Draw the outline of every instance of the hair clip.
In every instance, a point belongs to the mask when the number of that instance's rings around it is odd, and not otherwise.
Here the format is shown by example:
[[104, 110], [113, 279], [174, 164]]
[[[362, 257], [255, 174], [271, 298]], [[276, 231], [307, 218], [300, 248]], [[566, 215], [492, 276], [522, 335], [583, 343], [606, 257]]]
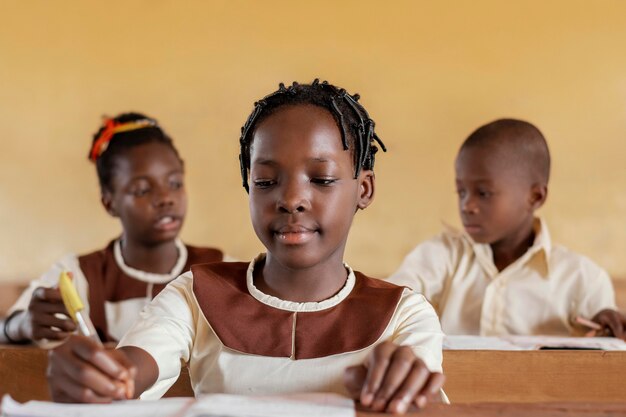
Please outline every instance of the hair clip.
[[149, 119], [143, 119], [120, 123], [111, 118], [105, 119], [104, 127], [97, 139], [94, 141], [90, 155], [90, 159], [95, 162], [99, 156], [106, 151], [111, 140], [116, 133], [127, 132], [148, 127], [156, 127], [157, 125], [156, 121]]

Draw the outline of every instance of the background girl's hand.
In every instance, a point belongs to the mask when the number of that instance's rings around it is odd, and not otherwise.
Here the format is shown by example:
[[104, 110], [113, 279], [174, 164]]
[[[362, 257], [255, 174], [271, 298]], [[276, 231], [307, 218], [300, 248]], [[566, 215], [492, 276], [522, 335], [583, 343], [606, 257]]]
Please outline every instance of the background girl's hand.
[[53, 401], [59, 402], [86, 403], [106, 403], [116, 400], [128, 399], [134, 397], [134, 383], [136, 368], [123, 352], [119, 350], [107, 350], [93, 340], [87, 337], [73, 335], [63, 344], [49, 352], [47, 377]]
[[619, 312], [611, 309], [605, 309], [596, 314], [591, 320], [601, 325], [604, 329], [609, 330], [612, 335], [617, 338], [624, 340], [626, 340], [626, 317]]
[[[24, 314], [21, 325], [21, 334], [24, 339], [33, 340], [47, 339], [50, 340], [62, 340], [69, 336], [76, 328], [75, 324], [71, 319], [63, 303], [60, 292], [57, 288], [50, 288], [38, 287], [33, 293], [28, 309]], [[63, 314], [66, 318], [60, 318], [55, 314]]]
[[347, 368], [345, 375], [345, 384], [354, 399], [359, 399], [362, 405], [374, 411], [380, 412], [405, 413], [411, 405], [415, 405], [419, 408], [423, 408], [430, 399], [437, 397], [445, 379], [444, 375], [440, 373], [430, 372], [422, 360], [415, 355], [409, 346], [399, 346], [389, 342], [384, 342], [376, 346], [363, 365]]

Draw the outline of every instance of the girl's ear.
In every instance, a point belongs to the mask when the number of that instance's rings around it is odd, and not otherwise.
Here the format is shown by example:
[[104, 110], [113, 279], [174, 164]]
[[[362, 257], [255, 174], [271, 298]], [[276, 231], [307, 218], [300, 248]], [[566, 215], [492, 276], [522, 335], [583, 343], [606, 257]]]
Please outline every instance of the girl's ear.
[[533, 211], [539, 209], [545, 202], [547, 198], [548, 189], [546, 184], [541, 184], [537, 183], [532, 186], [529, 199], [529, 202]]
[[114, 217], [117, 217], [117, 213], [114, 207], [113, 201], [113, 197], [111, 192], [107, 190], [103, 190], [101, 194], [101, 202], [108, 214]]
[[357, 209], [364, 209], [368, 207], [374, 199], [375, 189], [375, 176], [373, 170], [362, 170], [358, 177], [359, 189], [359, 193], [357, 203]]

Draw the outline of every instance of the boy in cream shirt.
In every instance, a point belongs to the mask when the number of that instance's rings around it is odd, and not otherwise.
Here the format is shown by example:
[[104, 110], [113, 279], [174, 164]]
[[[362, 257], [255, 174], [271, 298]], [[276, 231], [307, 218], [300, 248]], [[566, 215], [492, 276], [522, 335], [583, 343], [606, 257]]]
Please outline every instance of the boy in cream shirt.
[[408, 286], [425, 295], [438, 312], [444, 332], [450, 334], [498, 335], [519, 334], [580, 335], [586, 330], [573, 321], [577, 316], [588, 318], [601, 325], [606, 333], [624, 339], [626, 318], [616, 310], [614, 292], [608, 274], [589, 259], [552, 242], [545, 222], [533, 214], [546, 200], [550, 166], [550, 156], [546, 142], [540, 131], [530, 123], [511, 119], [501, 119], [480, 127], [462, 145], [455, 163], [456, 183], [461, 218], [465, 231], [461, 232], [448, 228], [440, 235], [417, 246], [405, 259], [400, 267], [390, 278], [390, 282]]

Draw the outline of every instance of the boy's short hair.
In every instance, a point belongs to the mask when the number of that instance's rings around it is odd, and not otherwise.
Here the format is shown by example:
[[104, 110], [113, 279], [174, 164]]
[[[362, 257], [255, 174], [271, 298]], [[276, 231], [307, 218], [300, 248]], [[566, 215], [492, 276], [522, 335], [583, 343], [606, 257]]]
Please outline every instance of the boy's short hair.
[[499, 119], [482, 126], [475, 130], [462, 144], [459, 153], [466, 149], [475, 148], [488, 148], [496, 152], [500, 152], [510, 157], [510, 162], [523, 169], [528, 175], [530, 180], [534, 182], [540, 182], [547, 186], [549, 180], [550, 170], [550, 154], [545, 138], [539, 129], [531, 123], [515, 119]]

